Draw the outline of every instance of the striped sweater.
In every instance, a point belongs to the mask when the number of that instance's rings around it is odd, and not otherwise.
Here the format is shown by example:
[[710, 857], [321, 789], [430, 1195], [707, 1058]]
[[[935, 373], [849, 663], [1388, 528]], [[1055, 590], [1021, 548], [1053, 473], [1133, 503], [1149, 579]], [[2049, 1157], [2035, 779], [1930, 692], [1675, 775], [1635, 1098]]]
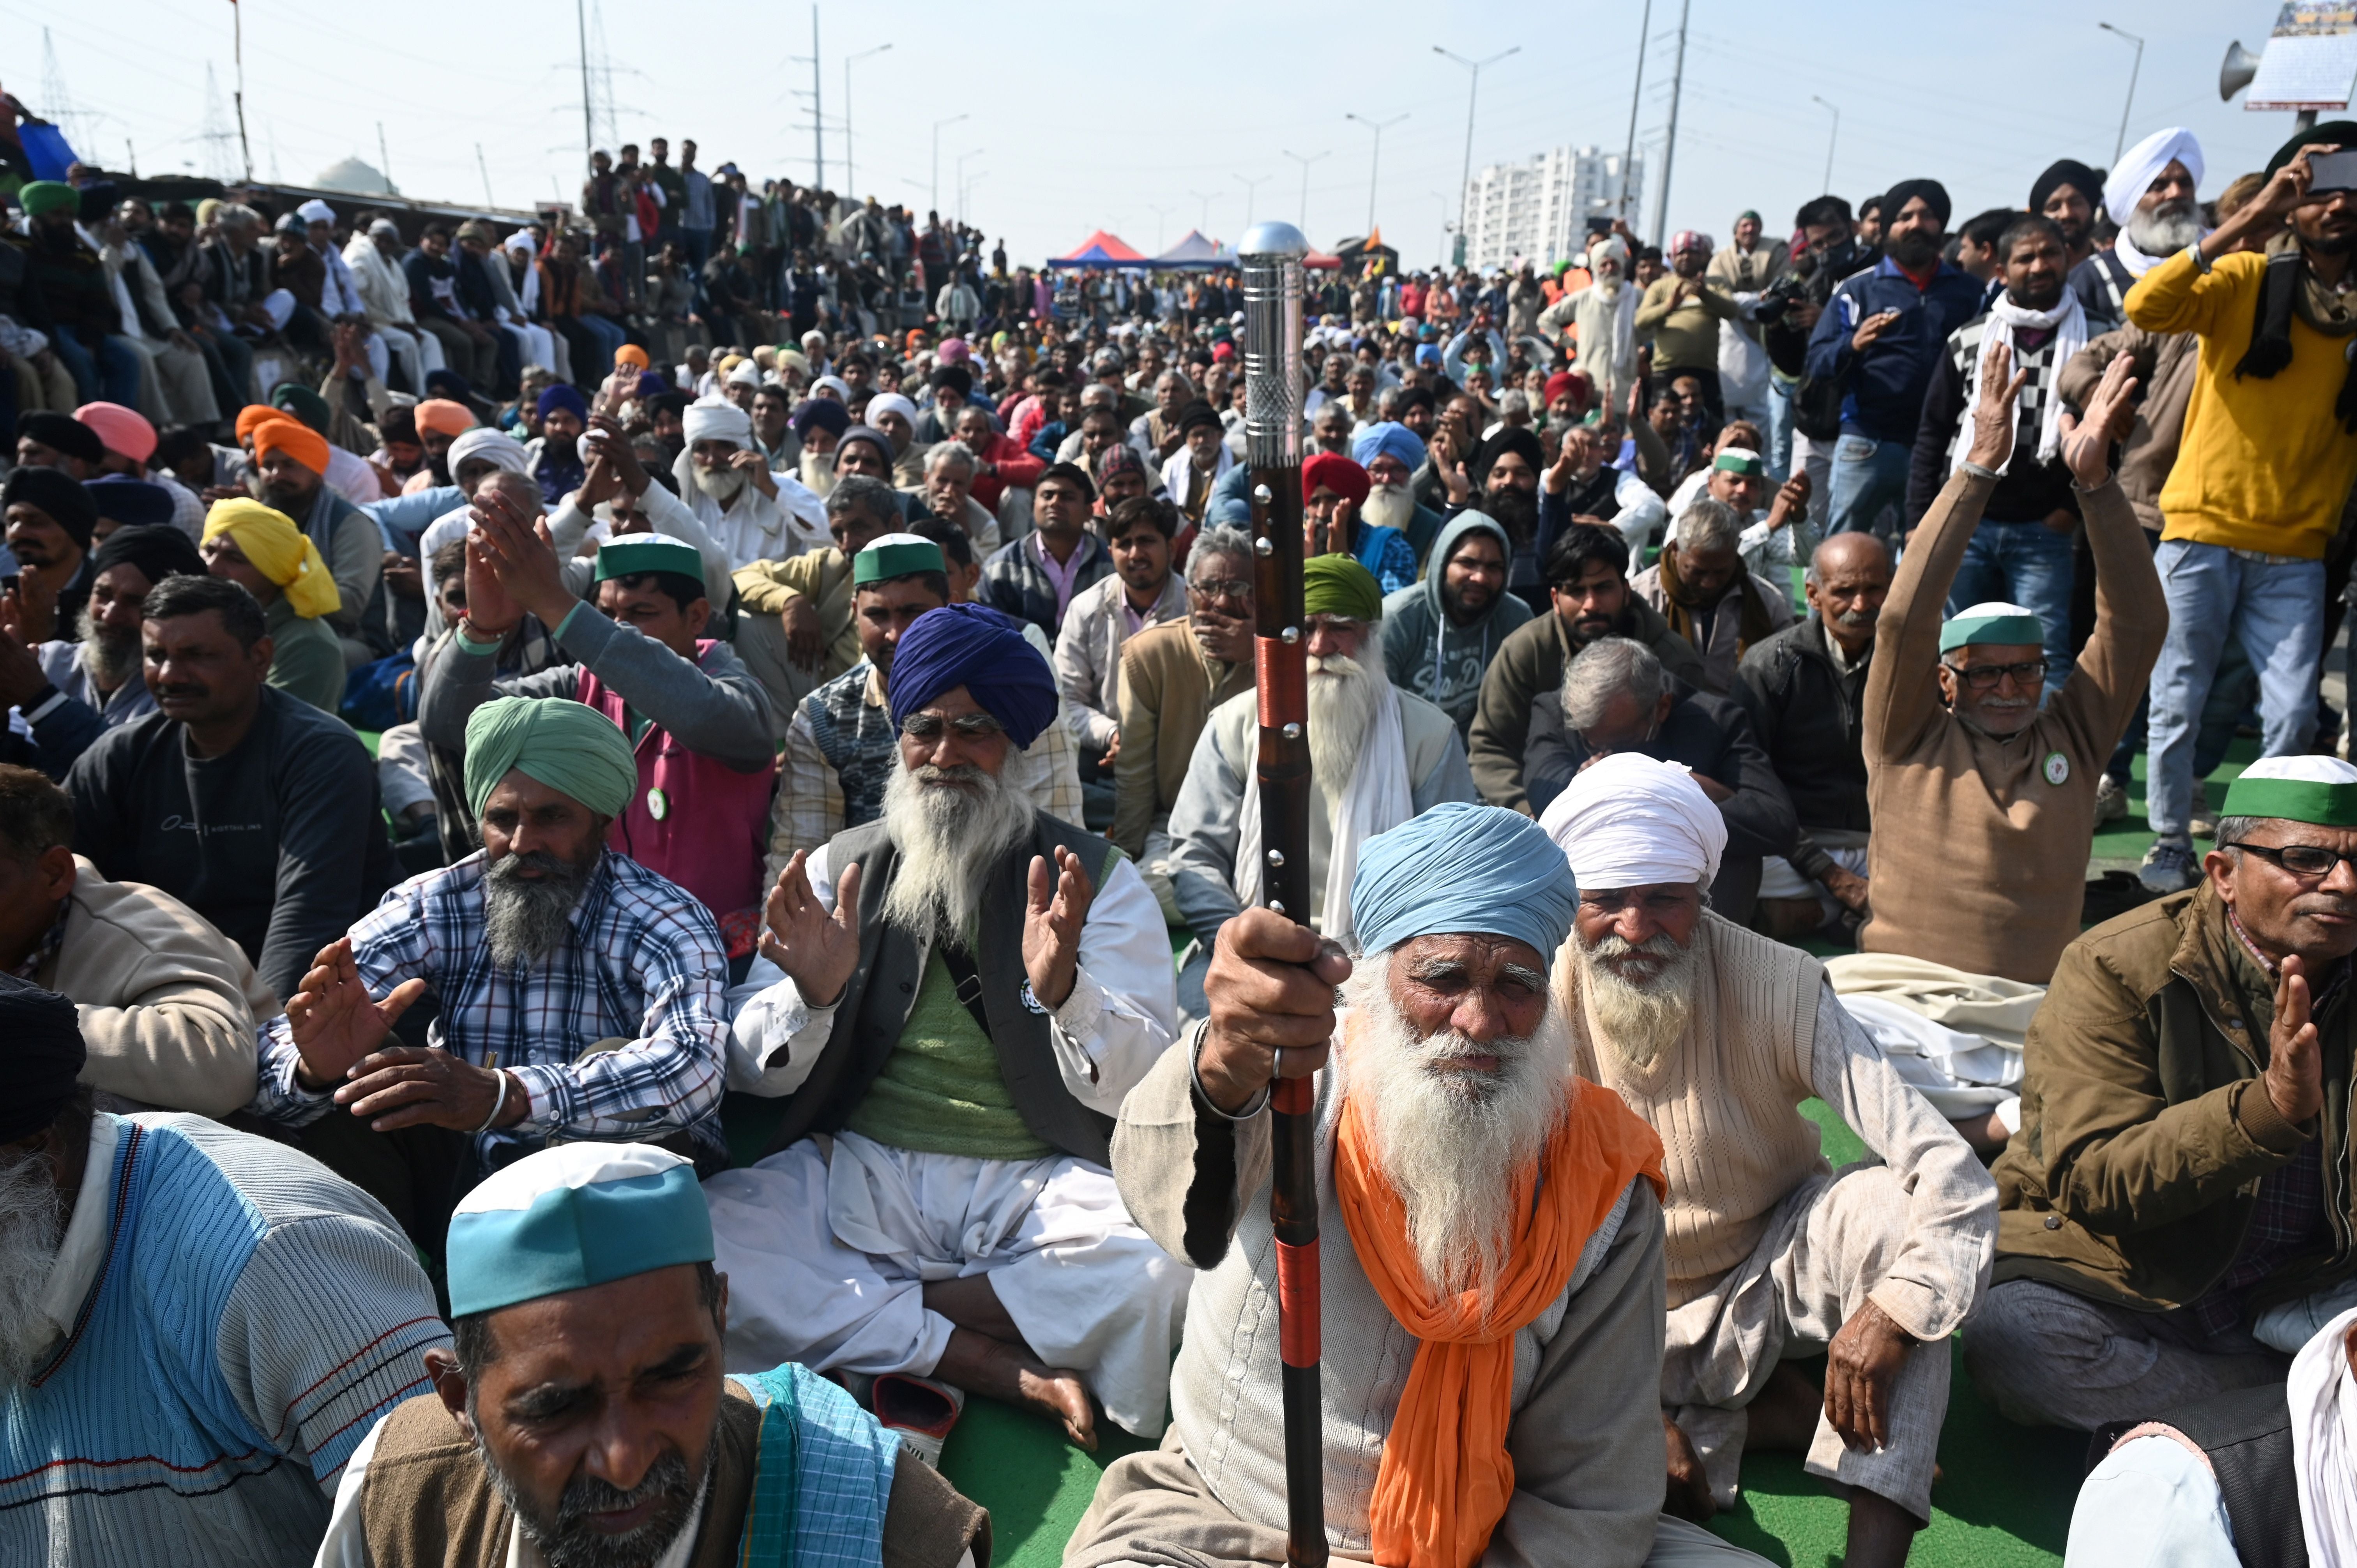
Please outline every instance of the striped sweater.
[[58, 1336], [27, 1379], [0, 1389], [0, 1563], [170, 1563], [180, 1568], [307, 1564], [313, 1559], [344, 1460], [387, 1408], [427, 1389], [420, 1352], [448, 1341], [429, 1283], [398, 1228], [374, 1201], [297, 1152], [188, 1114], [95, 1115], [84, 1177], [41, 1305]]

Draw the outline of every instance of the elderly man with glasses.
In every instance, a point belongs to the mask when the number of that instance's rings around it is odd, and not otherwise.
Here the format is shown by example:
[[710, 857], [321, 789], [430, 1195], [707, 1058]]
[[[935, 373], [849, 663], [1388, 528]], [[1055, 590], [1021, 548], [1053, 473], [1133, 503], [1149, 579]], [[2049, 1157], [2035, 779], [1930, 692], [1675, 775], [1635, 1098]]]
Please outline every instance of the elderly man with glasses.
[[[2084, 1430], [2129, 1429], [2122, 1444], [2162, 1425], [2179, 1442], [2138, 1448], [2139, 1468], [2217, 1496], [2205, 1457], [2231, 1424], [2263, 1445], [2307, 1418], [2298, 1401], [2287, 1417], [2283, 1386], [2288, 1358], [2319, 1326], [2352, 1305], [2352, 1256], [2342, 1240], [2357, 1221], [2346, 1151], [2356, 1016], [2349, 985], [2357, 918], [2357, 768], [2330, 757], [2264, 758], [2229, 789], [2201, 883], [2090, 929], [2066, 949], [2029, 1035], [2022, 1131], [1994, 1166], [2001, 1202], [1994, 1285], [1964, 1330], [1974, 1382], [2008, 1417]], [[2232, 1495], [2227, 1508], [2240, 1539], [2260, 1531]], [[2214, 1466], [2218, 1478], [2253, 1473], [2244, 1459]]]
[[1934, 961], [1969, 973], [2043, 986], [2079, 929], [2098, 777], [2139, 695], [2167, 626], [2160, 587], [2134, 513], [2110, 471], [2109, 446], [2132, 416], [2130, 367], [2116, 360], [2092, 397], [2083, 421], [2063, 415], [2062, 456], [2075, 486], [2096, 567], [2096, 625], [2068, 679], [2042, 707], [2043, 624], [2018, 606], [1981, 603], [1943, 622], [1938, 612], [2012, 448], [2022, 381], [2002, 344], [1990, 346], [1981, 370], [1971, 447], [1928, 512], [1897, 574], [1880, 616], [1865, 696], [1862, 737], [1874, 831], [1870, 849], [1871, 913], [1859, 936], [1863, 951]]

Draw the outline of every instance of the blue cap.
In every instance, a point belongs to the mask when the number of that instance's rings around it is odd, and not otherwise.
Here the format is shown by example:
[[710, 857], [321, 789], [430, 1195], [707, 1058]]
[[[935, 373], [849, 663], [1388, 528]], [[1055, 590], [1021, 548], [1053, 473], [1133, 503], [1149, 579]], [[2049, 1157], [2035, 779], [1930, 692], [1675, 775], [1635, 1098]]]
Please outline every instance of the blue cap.
[[492, 1175], [462, 1198], [450, 1222], [447, 1245], [447, 1278], [453, 1316], [465, 1316], [684, 1263], [709, 1262], [716, 1256], [709, 1214], [692, 1161], [649, 1144], [574, 1143], [536, 1152]]

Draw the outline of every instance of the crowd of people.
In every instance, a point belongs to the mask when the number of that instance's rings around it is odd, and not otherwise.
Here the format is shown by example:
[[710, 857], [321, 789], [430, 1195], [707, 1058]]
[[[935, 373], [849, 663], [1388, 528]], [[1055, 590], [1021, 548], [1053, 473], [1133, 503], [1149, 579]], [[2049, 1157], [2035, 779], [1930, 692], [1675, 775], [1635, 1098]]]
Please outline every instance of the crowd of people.
[[[12, 423], [0, 611], [0, 1555], [16, 1562], [988, 1565], [990, 1519], [938, 1472], [969, 1398], [1022, 1407], [1092, 1449], [1109, 1426], [1158, 1444], [1113, 1462], [1062, 1552], [1074, 1568], [1285, 1562], [1287, 1498], [1268, 1107], [1277, 1079], [1312, 1078], [1323, 1269], [1323, 1475], [1330, 1549], [1385, 1564], [1758, 1563], [1701, 1525], [1736, 1502], [1748, 1451], [1790, 1450], [1847, 1500], [1851, 1568], [1900, 1563], [1932, 1514], [1953, 1358], [2007, 1419], [2095, 1434], [2072, 1564], [2357, 1563], [2357, 1171], [2345, 1154], [2357, 1068], [2357, 777], [2320, 686], [2357, 539], [2357, 181], [2340, 183], [2340, 122], [2222, 181], [2184, 129], [2156, 131], [2103, 171], [2059, 159], [2010, 207], [1959, 220], [1936, 179], [1804, 203], [1782, 241], [1756, 211], [1654, 250], [1612, 221], [1566, 265], [1403, 273], [1380, 251], [1313, 283], [1302, 368], [1308, 908], [1270, 908], [1254, 650], [1259, 575], [1235, 275], [1033, 273], [962, 226], [632, 146], [597, 155], [576, 209], [453, 224], [251, 191], [157, 209], [91, 168], [16, 185], [0, 245], [0, 402]], [[2126, 815], [2139, 754], [2154, 844], [2135, 877], [2088, 882], [2097, 829]], [[1852, 1129], [1871, 1157], [1835, 1171], [1808, 1103]], [[2213, 804], [2202, 788], [2242, 728], [2260, 753]]]

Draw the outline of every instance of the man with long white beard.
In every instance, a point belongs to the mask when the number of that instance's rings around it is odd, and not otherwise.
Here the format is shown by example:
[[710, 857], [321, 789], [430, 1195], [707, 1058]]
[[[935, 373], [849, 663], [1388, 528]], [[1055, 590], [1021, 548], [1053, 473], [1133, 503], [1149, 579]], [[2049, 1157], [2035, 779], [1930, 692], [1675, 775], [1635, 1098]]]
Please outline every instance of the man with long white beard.
[[1361, 522], [1372, 527], [1395, 530], [1405, 537], [1420, 564], [1425, 561], [1443, 528], [1443, 515], [1417, 500], [1412, 482], [1427, 457], [1426, 442], [1404, 424], [1387, 420], [1361, 426], [1353, 438], [1350, 456], [1366, 469], [1371, 488], [1357, 510]]
[[2190, 129], [2173, 125], [2149, 134], [2123, 155], [2110, 172], [2101, 194], [2104, 209], [2121, 231], [2111, 249], [2097, 251], [2071, 269], [2068, 283], [2086, 313], [2090, 338], [2120, 328], [2126, 318], [2125, 299], [2134, 284], [2159, 262], [2200, 241], [2205, 232], [2196, 198], [2205, 165], [2200, 144]]
[[1566, 328], [1577, 330], [1577, 349], [1572, 366], [1590, 380], [1598, 405], [1609, 410], [1620, 409], [1637, 372], [1634, 315], [1640, 292], [1629, 285], [1630, 242], [1619, 233], [1598, 237], [1587, 249], [1586, 263], [1593, 281], [1587, 286], [1568, 293], [1540, 315], [1537, 325], [1554, 340]]
[[730, 1379], [722, 1369], [729, 1281], [715, 1271], [712, 1229], [692, 1163], [648, 1144], [568, 1144], [523, 1157], [468, 1192], [452, 1222], [449, 1276], [452, 1336], [421, 1359], [432, 1390], [403, 1401], [370, 1427], [346, 1462], [315, 1568], [685, 1568], [720, 1563], [761, 1568], [971, 1568], [989, 1517], [925, 1466], [910, 1463], [840, 1388], [791, 1363]]
[[[1700, 1520], [1733, 1503], [1745, 1445], [1805, 1450], [1807, 1470], [1851, 1488], [1846, 1562], [1855, 1568], [1899, 1565], [1924, 1523], [1951, 1374], [1947, 1340], [1986, 1285], [1995, 1253], [1996, 1187], [1962, 1137], [1910, 1088], [1837, 1001], [1818, 961], [1710, 913], [1706, 894], [1727, 839], [1722, 815], [1684, 766], [1617, 752], [1582, 771], [1541, 819], [1579, 883], [1572, 940], [1556, 961], [1555, 990], [1574, 1037], [1577, 1071], [1611, 1088], [1663, 1137], [1667, 1179], [1668, 1327], [1659, 1394], [1669, 1447], [1670, 1509]], [[1799, 1103], [1814, 1095], [1834, 1109], [1881, 1162], [1835, 1177]], [[1786, 1358], [1829, 1352], [1823, 1396]]]
[[1286, 1563], [1286, 1492], [1269, 1200], [1271, 1080], [1314, 1076], [1323, 1341], [1319, 1366], [1327, 1542], [1336, 1555], [1413, 1568], [1574, 1563], [1607, 1568], [1758, 1562], [1683, 1520], [1661, 1518], [1660, 1428], [1652, 1408], [1662, 1334], [1663, 1179], [1659, 1140], [1609, 1092], [1573, 1075], [1570, 1028], [1543, 972], [1569, 929], [1577, 894], [1564, 859], [1529, 819], [1496, 808], [1446, 804], [1370, 843], [1351, 888], [1361, 952], [1353, 958], [1275, 911], [1254, 908], [1229, 925], [1209, 982], [1210, 1013], [1125, 1101], [1114, 1154], [1120, 1189], [1150, 1234], [1200, 1272], [1173, 1381], [1174, 1434], [1161, 1448], [1111, 1465], [1064, 1554], [1067, 1568]]
[[155, 700], [142, 679], [141, 612], [146, 591], [167, 575], [204, 575], [205, 564], [185, 534], [170, 525], [119, 529], [93, 550], [90, 596], [71, 628], [59, 627], [59, 637], [29, 647], [0, 632], [0, 707], [14, 707], [31, 727], [38, 764], [52, 779], [61, 779], [73, 761], [107, 732], [155, 711]]
[[[1348, 943], [1353, 929], [1350, 891], [1363, 844], [1444, 801], [1478, 800], [1455, 722], [1437, 705], [1391, 682], [1383, 652], [1383, 596], [1372, 574], [1346, 555], [1318, 555], [1304, 563], [1309, 743], [1312, 768], [1308, 921], [1328, 937]], [[1261, 898], [1265, 847], [1257, 798], [1251, 796], [1258, 736], [1258, 696], [1249, 691], [1216, 707], [1198, 741], [1169, 821], [1172, 897], [1202, 946], [1190, 970], [1199, 982], [1224, 925]], [[1182, 977], [1181, 996], [1192, 996], [1192, 986]]]
[[685, 446], [673, 465], [678, 492], [737, 568], [760, 560], [782, 560], [824, 545], [827, 542], [823, 502], [792, 475], [775, 472], [753, 443], [751, 421], [743, 409], [715, 396], [690, 404], [681, 416]]
[[[725, 1075], [726, 961], [716, 919], [692, 894], [606, 847], [607, 827], [631, 805], [640, 783], [630, 745], [610, 717], [581, 703], [502, 696], [476, 706], [466, 724], [465, 788], [484, 843], [479, 854], [404, 883], [318, 958], [261, 1034], [260, 1084], [250, 1111], [295, 1131], [296, 1144], [378, 1198], [426, 1255], [439, 1259], [459, 1176], [558, 1141], [661, 1141], [716, 1164], [725, 1147], [716, 1113]], [[385, 1040], [401, 1015], [430, 987], [440, 1004], [422, 1048]]]
[[1097, 1443], [1092, 1395], [1129, 1432], [1159, 1436], [1187, 1278], [1126, 1216], [1107, 1168], [1113, 1112], [1171, 1040], [1173, 1001], [1167, 926], [1141, 875], [1110, 843], [1033, 807], [1006, 778], [1011, 759], [1057, 721], [1058, 693], [1047, 662], [999, 611], [961, 602], [918, 615], [893, 648], [887, 696], [899, 755], [884, 789], [883, 816], [790, 858], [770, 897], [761, 954], [735, 1021], [730, 1086], [781, 1101], [767, 1157], [709, 1182], [718, 1261], [735, 1282], [728, 1365], [754, 1369], [789, 1359], [866, 1380], [876, 1414], [927, 1459], [935, 1458], [969, 1391], [1043, 1412], [1085, 1448]]
[[0, 1100], [0, 1560], [13, 1563], [169, 1563], [195, 1568], [296, 1568], [311, 1562], [344, 1464], [377, 1411], [427, 1386], [417, 1352], [447, 1343], [431, 1284], [408, 1243], [368, 1197], [291, 1149], [187, 1112], [103, 1113], [78, 1083], [86, 1047], [70, 1000], [0, 973], [0, 1056], [9, 1090]]

